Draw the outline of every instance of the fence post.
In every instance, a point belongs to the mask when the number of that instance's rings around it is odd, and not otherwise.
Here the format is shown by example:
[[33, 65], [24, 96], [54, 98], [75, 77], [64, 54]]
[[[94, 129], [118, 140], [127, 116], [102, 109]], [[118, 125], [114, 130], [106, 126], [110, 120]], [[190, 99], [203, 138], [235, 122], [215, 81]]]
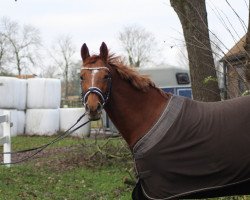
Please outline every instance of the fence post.
[[[6, 121], [2, 123], [3, 127], [3, 136], [4, 140], [3, 147], [3, 153], [10, 152], [11, 152], [11, 128], [10, 115], [10, 111], [4, 110], [3, 113], [6, 117]], [[3, 154], [3, 162], [6, 163], [11, 163], [11, 154]], [[10, 164], [5, 165], [9, 167], [10, 167]]]

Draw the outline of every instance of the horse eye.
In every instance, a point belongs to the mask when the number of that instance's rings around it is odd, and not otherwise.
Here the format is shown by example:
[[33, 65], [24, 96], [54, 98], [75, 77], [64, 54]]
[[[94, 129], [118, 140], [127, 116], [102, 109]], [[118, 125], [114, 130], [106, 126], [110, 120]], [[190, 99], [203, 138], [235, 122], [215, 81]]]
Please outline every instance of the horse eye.
[[105, 80], [109, 79], [109, 75], [105, 75], [104, 78]]
[[81, 76], [80, 75], [80, 79], [83, 81], [85, 79]]

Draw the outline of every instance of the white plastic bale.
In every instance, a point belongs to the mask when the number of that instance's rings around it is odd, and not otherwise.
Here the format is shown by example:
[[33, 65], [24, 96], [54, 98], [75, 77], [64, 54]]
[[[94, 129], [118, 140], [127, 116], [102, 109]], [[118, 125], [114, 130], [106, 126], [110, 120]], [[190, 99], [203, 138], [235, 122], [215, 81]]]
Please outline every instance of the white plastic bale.
[[17, 117], [17, 110], [15, 109], [10, 109], [10, 116], [11, 114], [10, 119], [12, 124], [11, 131], [11, 136], [16, 136], [17, 134], [17, 126], [18, 122]]
[[58, 108], [60, 107], [61, 93], [61, 83], [59, 79], [46, 79], [45, 86], [45, 95], [44, 104], [44, 108]]
[[[17, 111], [16, 109], [6, 109], [10, 111], [10, 120], [12, 124], [11, 131], [11, 136], [16, 136], [17, 134], [17, 128], [18, 124], [17, 126], [18, 122]], [[2, 137], [3, 133], [2, 124], [0, 130], [0, 134]], [[0, 109], [0, 115], [2, 115], [4, 110], [5, 109]]]
[[[65, 131], [71, 127], [78, 119], [81, 115], [83, 115], [85, 111], [84, 108], [61, 108], [60, 111], [60, 131]], [[72, 133], [72, 136], [81, 137], [85, 137], [90, 135], [90, 123], [89, 123]], [[88, 121], [88, 117], [86, 116], [74, 127], [76, 127], [87, 121]]]
[[27, 100], [27, 108], [32, 109], [36, 108], [49, 109], [56, 109], [60, 107], [61, 91], [61, 83], [59, 79], [55, 79], [35, 78], [31, 78], [33, 79], [28, 79]]
[[17, 135], [22, 135], [24, 134], [25, 126], [25, 112], [23, 111], [17, 111]]
[[18, 83], [18, 79], [13, 77], [2, 77], [1, 75], [0, 80], [0, 108], [13, 109], [17, 108], [18, 105], [17, 104]]
[[26, 108], [26, 101], [27, 97], [26, 99], [27, 93], [27, 80], [22, 79], [18, 79], [18, 84], [17, 95], [16, 102], [17, 100], [16, 105], [17, 105], [16, 109], [21, 110], [25, 110]]
[[50, 135], [48, 136], [55, 134], [59, 131], [59, 109], [27, 109], [26, 112], [26, 123], [25, 134], [32, 135]]
[[[3, 126], [1, 122], [0, 124], [0, 137], [4, 136], [3, 135]], [[1, 111], [0, 114], [1, 115], [2, 115]]]

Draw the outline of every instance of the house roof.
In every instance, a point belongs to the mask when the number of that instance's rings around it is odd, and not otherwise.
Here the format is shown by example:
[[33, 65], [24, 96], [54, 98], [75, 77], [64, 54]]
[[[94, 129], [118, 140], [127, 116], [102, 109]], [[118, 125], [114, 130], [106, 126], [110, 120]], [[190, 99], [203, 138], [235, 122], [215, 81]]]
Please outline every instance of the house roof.
[[225, 57], [222, 57], [220, 61], [223, 61], [228, 60], [226, 61], [233, 60], [235, 58], [237, 58], [241, 56], [245, 55], [245, 51], [244, 46], [246, 42], [246, 35], [244, 35], [228, 52], [223, 56]]

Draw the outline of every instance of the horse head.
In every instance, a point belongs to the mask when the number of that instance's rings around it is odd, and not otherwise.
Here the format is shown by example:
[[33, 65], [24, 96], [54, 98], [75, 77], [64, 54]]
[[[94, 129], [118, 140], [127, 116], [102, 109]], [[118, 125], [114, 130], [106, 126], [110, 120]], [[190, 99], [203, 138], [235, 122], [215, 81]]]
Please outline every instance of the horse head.
[[100, 48], [100, 54], [96, 55], [90, 56], [88, 48], [86, 44], [83, 44], [81, 51], [81, 55], [83, 64], [80, 75], [82, 91], [82, 101], [90, 120], [96, 120], [100, 119], [102, 111], [104, 106], [107, 102], [109, 97], [111, 86], [111, 76], [110, 69], [106, 66], [108, 66], [107, 62], [108, 56], [108, 49], [105, 43], [103, 42]]

